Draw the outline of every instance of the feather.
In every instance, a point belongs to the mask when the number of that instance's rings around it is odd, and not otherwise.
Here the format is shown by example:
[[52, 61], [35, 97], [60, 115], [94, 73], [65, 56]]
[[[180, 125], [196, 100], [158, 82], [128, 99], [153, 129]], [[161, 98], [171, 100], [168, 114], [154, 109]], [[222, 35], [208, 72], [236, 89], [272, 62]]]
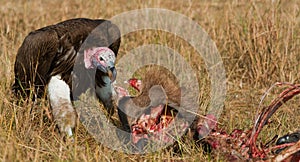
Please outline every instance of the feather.
[[[31, 92], [38, 97], [43, 97], [45, 94], [45, 88], [52, 77], [58, 83], [69, 85], [66, 91], [70, 91], [70, 99], [76, 99], [73, 93], [79, 95], [86, 92], [86, 90], [92, 86], [95, 88], [105, 92], [97, 93], [99, 99], [107, 108], [111, 113], [113, 108], [111, 92], [111, 86], [107, 79], [111, 74], [103, 72], [97, 69], [96, 72], [85, 68], [84, 63], [84, 51], [97, 47], [103, 47], [108, 48], [113, 52], [116, 58], [120, 44], [120, 32], [118, 27], [109, 21], [102, 19], [97, 19], [95, 20], [83, 18], [77, 18], [64, 21], [54, 25], [47, 26], [31, 32], [27, 35], [17, 53], [14, 69], [15, 75], [15, 82], [13, 86], [13, 89], [15, 93], [24, 97], [28, 97]], [[96, 85], [92, 85], [91, 80], [95, 79]], [[58, 97], [51, 94], [52, 98]], [[52, 88], [51, 92], [56, 92]], [[105, 63], [101, 62], [103, 65], [107, 65]], [[76, 71], [74, 70], [76, 62]], [[57, 75], [60, 78], [57, 80]], [[102, 95], [107, 94], [108, 96]], [[60, 107], [56, 105], [55, 107]]]

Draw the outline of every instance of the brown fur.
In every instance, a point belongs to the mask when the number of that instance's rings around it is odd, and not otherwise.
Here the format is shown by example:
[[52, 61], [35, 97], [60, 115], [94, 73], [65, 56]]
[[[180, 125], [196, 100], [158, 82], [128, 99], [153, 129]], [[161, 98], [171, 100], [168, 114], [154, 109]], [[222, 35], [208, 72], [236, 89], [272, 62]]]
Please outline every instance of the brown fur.
[[148, 106], [150, 104], [149, 91], [154, 85], [161, 85], [164, 89], [167, 96], [167, 102], [174, 104], [178, 106], [180, 105], [181, 91], [179, 85], [179, 83], [176, 78], [171, 72], [166, 69], [162, 67], [156, 66], [148, 66], [143, 73], [142, 78], [142, 85], [141, 94], [133, 99], [134, 103], [142, 107]]

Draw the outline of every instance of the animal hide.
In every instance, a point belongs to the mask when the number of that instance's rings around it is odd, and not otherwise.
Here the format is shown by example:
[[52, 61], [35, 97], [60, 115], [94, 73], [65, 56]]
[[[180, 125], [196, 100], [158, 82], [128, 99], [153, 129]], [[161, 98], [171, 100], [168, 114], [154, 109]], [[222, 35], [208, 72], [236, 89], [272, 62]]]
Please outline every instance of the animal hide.
[[[143, 111], [142, 108], [149, 107], [154, 107], [163, 104], [167, 103], [175, 107], [180, 105], [181, 94], [181, 90], [177, 81], [176, 77], [171, 74], [168, 70], [161, 67], [153, 66], [148, 66], [143, 73], [144, 73], [142, 86], [139, 88], [140, 93], [137, 97], [126, 96], [121, 98], [118, 102], [118, 112], [121, 123], [124, 130], [130, 132], [131, 125], [140, 115], [144, 113], [144, 109]], [[158, 94], [150, 91], [151, 87], [158, 85], [162, 87], [166, 96], [162, 95], [156, 95]], [[126, 115], [130, 112], [130, 116]]]

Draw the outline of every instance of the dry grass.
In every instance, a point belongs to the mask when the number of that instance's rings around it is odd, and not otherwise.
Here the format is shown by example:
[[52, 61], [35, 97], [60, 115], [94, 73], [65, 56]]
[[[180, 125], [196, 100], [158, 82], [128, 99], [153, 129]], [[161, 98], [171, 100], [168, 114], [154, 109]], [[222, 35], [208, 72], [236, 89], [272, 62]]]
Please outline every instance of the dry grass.
[[[197, 148], [193, 143], [183, 144], [183, 150], [179, 153], [174, 153], [171, 148], [150, 154], [142, 155], [129, 155], [114, 151], [96, 143], [93, 139], [81, 126], [76, 129], [76, 139], [74, 143], [66, 142], [62, 140], [53, 123], [47, 116], [49, 105], [47, 101], [41, 100], [35, 103], [24, 104], [11, 95], [10, 87], [13, 82], [13, 67], [17, 51], [25, 36], [32, 30], [64, 20], [76, 17], [101, 18], [109, 18], [115, 15], [129, 10], [148, 7], [157, 7], [170, 9], [185, 15], [191, 18], [204, 28], [215, 42], [222, 57], [227, 74], [227, 95], [224, 110], [220, 121], [223, 128], [229, 131], [235, 128], [249, 128], [258, 109], [260, 98], [269, 87], [277, 81], [300, 83], [300, 2], [295, 0], [287, 1], [271, 0], [266, 2], [262, 1], [223, 1], [219, 0], [211, 1], [187, 1], [177, 2], [169, 0], [165, 1], [157, 0], [151, 2], [138, 0], [128, 2], [124, 0], [107, 1], [103, 0], [85, 1], [81, 0], [69, 1], [60, 1], [56, 0], [48, 1], [37, 0], [31, 1], [20, 0], [16, 1], [8, 1], [0, 0], [0, 14], [1, 18], [0, 29], [0, 72], [1, 76], [0, 81], [0, 157], [1, 161], [109, 161], [140, 161], [144, 160], [151, 161], [209, 161], [211, 157], [202, 155], [201, 148]], [[129, 34], [124, 37], [121, 45], [120, 57], [128, 51], [142, 44], [155, 43], [167, 45], [183, 54], [197, 72], [200, 85], [200, 94], [201, 107], [207, 107], [209, 96], [209, 79], [202, 59], [196, 56], [194, 49], [185, 42], [172, 34], [149, 30]], [[271, 125], [262, 132], [264, 140], [276, 134], [282, 135], [300, 127], [299, 96], [282, 107], [274, 117]], [[274, 89], [263, 103], [267, 104], [279, 93], [279, 89]], [[212, 161], [217, 161], [220, 157], [214, 157]]]

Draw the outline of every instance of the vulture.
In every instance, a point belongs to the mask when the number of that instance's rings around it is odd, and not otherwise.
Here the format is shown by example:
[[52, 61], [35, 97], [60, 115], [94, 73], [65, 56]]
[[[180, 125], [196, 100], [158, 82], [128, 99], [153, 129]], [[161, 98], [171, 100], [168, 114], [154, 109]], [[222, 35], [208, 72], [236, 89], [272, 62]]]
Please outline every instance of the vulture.
[[27, 97], [34, 96], [32, 99], [43, 97], [46, 93], [49, 99], [53, 117], [59, 128], [60, 132], [67, 134], [69, 136], [73, 135], [72, 130], [75, 126], [76, 116], [76, 112], [71, 101], [78, 99], [81, 94], [86, 92], [89, 88], [93, 89], [100, 102], [102, 102], [108, 113], [112, 115], [114, 111], [112, 85], [116, 77], [115, 61], [121, 41], [119, 28], [110, 21], [102, 19], [97, 19], [77, 18], [68, 20], [52, 25], [44, 27], [29, 33], [24, 40], [17, 53], [14, 66], [15, 80], [13, 87], [13, 91], [19, 96]]

